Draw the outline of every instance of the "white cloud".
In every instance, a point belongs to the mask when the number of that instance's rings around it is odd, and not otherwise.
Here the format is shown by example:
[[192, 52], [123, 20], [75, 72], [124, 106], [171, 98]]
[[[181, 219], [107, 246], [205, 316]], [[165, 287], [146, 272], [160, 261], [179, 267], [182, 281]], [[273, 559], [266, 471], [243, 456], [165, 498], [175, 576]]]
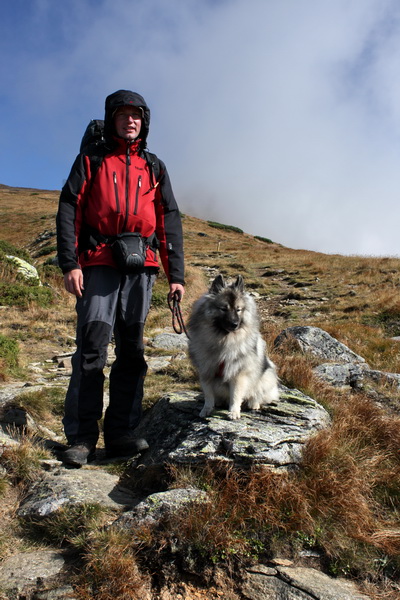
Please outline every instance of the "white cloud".
[[[2, 103], [18, 108], [29, 102], [26, 144], [35, 178], [40, 165], [44, 187], [60, 187], [60, 178], [66, 176], [84, 126], [91, 117], [102, 117], [105, 95], [123, 86], [143, 93], [152, 109], [151, 149], [166, 160], [182, 210], [204, 218], [230, 223], [293, 247], [344, 253], [397, 254], [400, 116], [399, 106], [400, 7], [395, 0], [302, 0], [231, 0], [109, 1], [67, 0], [61, 4], [43, 0], [32, 3], [25, 22], [19, 23], [26, 35], [0, 41], [0, 51], [9, 53], [8, 71], [0, 73], [6, 85]], [[18, 138], [24, 128], [9, 111], [5, 125]], [[46, 159], [56, 175], [46, 168]]]

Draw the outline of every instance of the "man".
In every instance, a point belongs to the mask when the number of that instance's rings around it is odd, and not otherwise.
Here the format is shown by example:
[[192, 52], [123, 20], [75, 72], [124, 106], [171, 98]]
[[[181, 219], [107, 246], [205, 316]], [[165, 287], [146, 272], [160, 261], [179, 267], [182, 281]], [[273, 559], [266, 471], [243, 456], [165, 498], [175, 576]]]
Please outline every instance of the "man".
[[[104, 417], [104, 442], [108, 456], [129, 456], [148, 447], [144, 439], [135, 439], [134, 430], [140, 421], [144, 379], [147, 368], [144, 358], [143, 337], [144, 324], [150, 305], [152, 288], [159, 268], [156, 251], [157, 247], [170, 286], [169, 297], [184, 295], [183, 241], [180, 215], [164, 163], [157, 159], [152, 165], [145, 151], [151, 112], [141, 95], [127, 90], [120, 90], [105, 98], [104, 143], [96, 151], [102, 158], [96, 165], [88, 152], [82, 151], [76, 159], [68, 179], [61, 192], [57, 220], [57, 238], [59, 263], [64, 275], [65, 289], [77, 297], [77, 348], [72, 361], [72, 374], [65, 402], [64, 429], [70, 447], [63, 453], [63, 462], [75, 466], [83, 465], [94, 458], [99, 434], [98, 422], [102, 415], [104, 373], [108, 345], [114, 333], [116, 358], [111, 369], [109, 385], [110, 402]], [[136, 240], [144, 240], [143, 266], [133, 268], [117, 265], [115, 235], [133, 232], [141, 234]], [[135, 241], [132, 236], [126, 242]], [[142, 256], [139, 250], [135, 257]]]

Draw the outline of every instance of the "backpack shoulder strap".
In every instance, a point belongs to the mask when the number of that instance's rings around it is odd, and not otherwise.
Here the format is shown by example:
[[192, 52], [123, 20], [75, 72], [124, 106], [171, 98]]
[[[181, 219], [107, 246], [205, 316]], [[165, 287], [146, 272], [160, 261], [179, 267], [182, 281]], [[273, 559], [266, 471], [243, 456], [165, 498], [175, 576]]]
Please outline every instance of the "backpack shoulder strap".
[[155, 187], [158, 185], [162, 172], [161, 168], [160, 161], [156, 155], [144, 149], [143, 154], [149, 168], [151, 180], [152, 180], [152, 186]]
[[107, 153], [105, 149], [105, 147], [103, 152], [99, 152], [100, 148], [96, 148], [96, 153], [92, 154], [91, 153], [87, 153], [88, 156], [90, 161], [91, 175], [91, 182], [93, 182], [94, 178], [102, 163], [104, 158]]

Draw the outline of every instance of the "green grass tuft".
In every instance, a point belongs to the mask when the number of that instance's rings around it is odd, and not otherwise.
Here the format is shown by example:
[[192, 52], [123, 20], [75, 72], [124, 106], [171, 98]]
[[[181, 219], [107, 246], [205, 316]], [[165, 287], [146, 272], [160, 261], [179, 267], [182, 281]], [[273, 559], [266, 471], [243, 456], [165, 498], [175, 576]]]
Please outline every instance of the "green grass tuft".
[[50, 288], [30, 284], [26, 282], [22, 283], [14, 282], [15, 283], [5, 282], [0, 282], [0, 303], [7, 306], [16, 306], [26, 308], [32, 303], [44, 308], [49, 307], [53, 301], [53, 294]]
[[254, 238], [265, 243], [272, 244], [274, 243], [271, 239], [259, 236], [254, 236]]
[[30, 255], [26, 250], [18, 248], [14, 245], [4, 240], [0, 240], [0, 259], [6, 255], [10, 255], [18, 257], [28, 262], [30, 261]]
[[0, 335], [0, 379], [6, 379], [6, 376], [16, 374], [19, 366], [19, 356], [20, 350], [19, 345], [17, 341], [1, 334]]
[[244, 233], [243, 230], [235, 226], [227, 225], [216, 222], [211, 221], [207, 221], [207, 224], [211, 227], [219, 229], [231, 231], [242, 234]]

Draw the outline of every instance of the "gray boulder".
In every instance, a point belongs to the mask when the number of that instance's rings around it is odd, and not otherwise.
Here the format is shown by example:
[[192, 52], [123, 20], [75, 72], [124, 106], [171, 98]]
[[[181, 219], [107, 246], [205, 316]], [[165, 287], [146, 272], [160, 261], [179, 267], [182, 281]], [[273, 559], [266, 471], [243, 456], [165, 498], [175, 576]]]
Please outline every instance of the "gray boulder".
[[182, 335], [170, 332], [164, 332], [154, 337], [151, 341], [151, 345], [155, 348], [167, 350], [187, 350], [188, 344], [188, 339], [186, 335]]
[[334, 579], [317, 570], [303, 567], [288, 567], [280, 566], [273, 568], [260, 565], [248, 570], [247, 575], [247, 580], [242, 589], [243, 597], [247, 600], [361, 600], [368, 600], [367, 596], [361, 594], [353, 583], [340, 579]]
[[366, 364], [358, 363], [347, 363], [343, 364], [337, 363], [323, 363], [314, 368], [314, 373], [319, 377], [328, 383], [336, 387], [349, 386], [355, 388], [359, 387], [368, 382], [379, 384], [387, 384], [392, 385], [395, 389], [400, 389], [400, 374], [386, 372], [370, 369]]
[[375, 370], [371, 369], [364, 372], [364, 378], [376, 383], [387, 383], [392, 385], [398, 389], [400, 389], [400, 374], [396, 373], [392, 373]]
[[58, 552], [51, 550], [41, 550], [37, 551], [21, 553], [16, 554], [6, 559], [0, 566], [0, 588], [8, 593], [19, 594], [35, 587], [38, 580], [43, 585], [61, 573], [65, 562], [63, 556]]
[[336, 387], [350, 386], [355, 388], [364, 377], [368, 370], [368, 368], [365, 364], [359, 363], [347, 363], [343, 364], [337, 363], [324, 363], [314, 368], [314, 372], [319, 378]]
[[151, 357], [147, 358], [146, 356], [146, 360], [149, 370], [152, 371], [157, 372], [162, 371], [168, 367], [171, 362], [172, 358], [171, 356], [166, 356], [164, 357]]
[[163, 516], [172, 516], [189, 503], [198, 502], [203, 502], [207, 500], [207, 494], [200, 490], [192, 488], [185, 488], [181, 489], [173, 489], [162, 492], [151, 494], [130, 511], [123, 513], [112, 525], [123, 528], [129, 528], [139, 522], [151, 525], [157, 523]]
[[30, 386], [25, 383], [17, 382], [8, 382], [5, 384], [0, 384], [0, 418], [3, 412], [3, 407], [7, 405], [14, 400], [14, 398], [18, 396], [25, 391], [35, 391], [39, 390], [43, 386]]
[[27, 496], [18, 509], [19, 517], [39, 520], [52, 514], [62, 507], [83, 504], [96, 504], [116, 510], [121, 510], [127, 507], [132, 507], [137, 501], [129, 491], [121, 489], [118, 483], [118, 476], [102, 471], [84, 468], [79, 470], [62, 468], [54, 472], [44, 473], [42, 479], [32, 485]]
[[37, 269], [32, 265], [26, 261], [18, 257], [10, 255], [6, 255], [6, 258], [17, 267], [17, 272], [21, 275], [24, 280], [31, 282], [37, 285], [42, 286]]
[[256, 464], [262, 464], [277, 470], [294, 468], [300, 461], [302, 448], [305, 442], [319, 430], [328, 426], [331, 422], [328, 413], [312, 399], [297, 391], [281, 387], [281, 396], [279, 401], [265, 407], [260, 411], [244, 411], [240, 420], [232, 421], [228, 419], [228, 410], [216, 410], [207, 420], [198, 417], [203, 403], [203, 396], [195, 392], [179, 392], [166, 395], [146, 413], [136, 432], [139, 437], [146, 437], [151, 448], [140, 457], [132, 461], [129, 472], [129, 484], [140, 489], [159, 491], [165, 489], [164, 468], [166, 464], [185, 465], [203, 465], [208, 461], [220, 461], [231, 462], [239, 466], [250, 466]]
[[316, 356], [324, 359], [341, 363], [365, 363], [365, 359], [352, 351], [347, 346], [340, 342], [318, 327], [304, 326], [290, 327], [282, 331], [276, 338], [274, 343], [275, 347], [279, 347], [283, 342], [289, 339], [295, 339], [303, 352], [308, 352]]

